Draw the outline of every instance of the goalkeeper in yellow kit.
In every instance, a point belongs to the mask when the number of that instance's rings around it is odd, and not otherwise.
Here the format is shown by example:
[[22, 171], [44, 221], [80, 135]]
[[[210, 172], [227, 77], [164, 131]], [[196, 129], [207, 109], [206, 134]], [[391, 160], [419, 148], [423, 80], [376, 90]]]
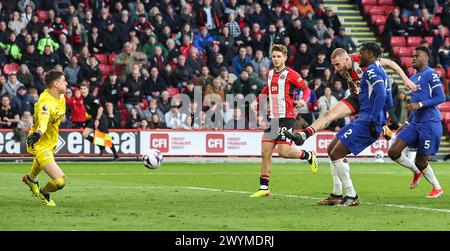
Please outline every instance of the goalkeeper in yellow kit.
[[[58, 71], [51, 71], [45, 74], [45, 80], [47, 88], [40, 96], [34, 108], [33, 126], [29, 132], [27, 139], [27, 150], [34, 158], [31, 170], [28, 175], [23, 176], [23, 181], [30, 189], [34, 195], [41, 199], [43, 204], [49, 206], [55, 206], [54, 201], [50, 197], [50, 193], [55, 192], [63, 188], [66, 182], [65, 175], [55, 161], [54, 156], [54, 151], [57, 145], [58, 140], [59, 128], [60, 123], [66, 111], [65, 95], [67, 83], [63, 73]], [[37, 177], [43, 169], [51, 179], [45, 187], [39, 188]]]

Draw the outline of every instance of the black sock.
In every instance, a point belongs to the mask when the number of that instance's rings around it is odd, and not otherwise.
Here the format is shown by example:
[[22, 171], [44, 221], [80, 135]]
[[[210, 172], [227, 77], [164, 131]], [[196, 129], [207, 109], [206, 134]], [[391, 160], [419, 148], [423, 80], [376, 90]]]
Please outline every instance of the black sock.
[[260, 190], [268, 190], [269, 184], [269, 176], [264, 175], [260, 177]]
[[94, 138], [93, 137], [89, 135], [86, 139], [87, 140], [91, 142], [92, 143], [94, 143]]
[[309, 160], [311, 156], [311, 154], [307, 151], [303, 151], [303, 153], [300, 157], [300, 159], [307, 160]]
[[114, 144], [112, 144], [111, 148], [110, 148], [114, 155], [117, 155], [117, 152], [114, 146]]

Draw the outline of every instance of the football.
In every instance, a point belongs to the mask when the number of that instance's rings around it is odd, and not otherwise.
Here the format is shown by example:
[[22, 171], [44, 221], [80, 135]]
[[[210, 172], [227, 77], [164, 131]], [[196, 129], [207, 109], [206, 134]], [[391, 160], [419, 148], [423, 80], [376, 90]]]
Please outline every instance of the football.
[[149, 149], [143, 156], [143, 162], [145, 167], [149, 169], [155, 169], [161, 166], [163, 160], [163, 156], [161, 152], [159, 150], [155, 149]]

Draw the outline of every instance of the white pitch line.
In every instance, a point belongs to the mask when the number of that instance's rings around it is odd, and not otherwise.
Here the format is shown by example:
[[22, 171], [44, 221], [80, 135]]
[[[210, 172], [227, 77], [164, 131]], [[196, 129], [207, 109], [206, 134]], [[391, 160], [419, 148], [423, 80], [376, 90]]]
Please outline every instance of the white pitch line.
[[[97, 190], [106, 189], [161, 189], [174, 188], [183, 189], [204, 191], [215, 192], [236, 193], [241, 194], [252, 194], [253, 192], [234, 190], [218, 189], [201, 187], [185, 186], [128, 186], [106, 187], [71, 187], [69, 186], [64, 189], [99, 189]], [[370, 205], [399, 208], [402, 209], [410, 209], [428, 211], [433, 211], [437, 212], [450, 213], [450, 209], [431, 208], [423, 207], [418, 207], [409, 205], [393, 204], [374, 203], [368, 202], [362, 202], [369, 205]], [[271, 196], [277, 196], [289, 198], [298, 198], [303, 199], [318, 200], [322, 198], [311, 197], [309, 196], [304, 196], [285, 194], [271, 194]], [[24, 189], [17, 187], [0, 187], [0, 190], [15, 189]]]

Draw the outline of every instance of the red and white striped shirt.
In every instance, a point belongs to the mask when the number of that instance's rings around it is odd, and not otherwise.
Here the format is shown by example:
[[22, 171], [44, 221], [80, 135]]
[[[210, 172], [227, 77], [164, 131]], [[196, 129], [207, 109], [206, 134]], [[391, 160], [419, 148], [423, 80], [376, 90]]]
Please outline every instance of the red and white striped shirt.
[[302, 90], [303, 94], [302, 98], [306, 103], [310, 95], [310, 91], [308, 86], [306, 82], [301, 78], [300, 74], [295, 71], [289, 67], [285, 67], [284, 69], [277, 73], [274, 68], [270, 70], [267, 75], [267, 84], [264, 88], [260, 95], [268, 95], [269, 99], [268, 107], [270, 114], [270, 118], [295, 118], [296, 116], [294, 109], [293, 99], [296, 87]]
[[366, 68], [367, 67], [362, 67], [360, 66], [360, 62], [359, 55], [356, 53], [350, 55], [352, 62], [352, 68], [346, 71], [344, 75], [343, 76], [346, 80], [352, 93], [354, 93], [359, 94], [360, 90], [360, 80]]

